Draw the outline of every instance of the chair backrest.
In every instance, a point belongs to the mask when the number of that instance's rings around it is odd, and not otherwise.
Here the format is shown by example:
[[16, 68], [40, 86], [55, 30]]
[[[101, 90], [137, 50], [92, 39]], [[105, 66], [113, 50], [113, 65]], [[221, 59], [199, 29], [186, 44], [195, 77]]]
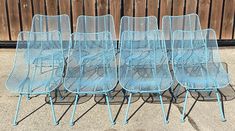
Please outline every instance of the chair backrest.
[[121, 41], [122, 32], [127, 31], [147, 31], [156, 30], [158, 29], [158, 25], [157, 18], [154, 16], [140, 17], [124, 16], [121, 18], [120, 27], [120, 34], [119, 36]]
[[162, 21], [162, 29], [164, 33], [164, 36], [166, 40], [166, 44], [167, 48], [171, 48], [171, 44], [172, 40], [173, 32], [177, 30], [183, 30], [190, 31], [201, 30], [200, 20], [198, 15], [196, 14], [186, 14], [188, 15], [172, 16], [163, 16]]
[[[95, 85], [97, 89], [108, 90], [113, 89], [116, 84], [117, 80], [117, 70], [115, 57], [115, 53], [113, 45], [112, 35], [110, 32], [88, 33], [84, 33], [76, 32], [71, 35], [69, 55], [68, 62], [64, 84], [66, 89], [72, 92], [80, 92], [85, 90], [90, 91]], [[109, 79], [106, 83], [100, 84], [104, 80], [106, 80]], [[103, 85], [99, 88], [98, 85]]]
[[[116, 42], [117, 38], [116, 36], [114, 20], [112, 15], [108, 14], [107, 15], [95, 16], [90, 16], [80, 15], [77, 19], [77, 21], [76, 32], [85, 33], [92, 33], [105, 32], [109, 32], [111, 33], [111, 37], [114, 42], [114, 46], [116, 49], [117, 44]], [[93, 36], [95, 36], [94, 34]]]
[[[156, 88], [160, 91], [170, 87], [163, 86], [162, 84], [166, 84], [171, 82], [171, 78], [169, 68], [167, 55], [163, 33], [160, 31], [156, 30], [154, 31], [145, 31], [141, 32], [137, 31], [123, 31], [121, 39], [120, 55], [119, 66], [119, 80], [121, 85], [128, 90], [134, 90], [132, 86], [127, 86], [131, 83], [132, 79], [136, 79], [134, 81], [140, 85], [136, 85], [136, 88], [143, 87]], [[167, 76], [168, 81], [164, 81]], [[138, 80], [143, 82], [139, 83]]]
[[69, 43], [71, 31], [70, 19], [69, 16], [65, 14], [61, 15], [45, 15], [35, 14], [32, 20], [31, 32], [47, 32], [56, 30], [60, 32], [61, 36], [61, 37], [63, 44], [64, 54], [66, 58], [67, 56], [69, 45]]
[[210, 63], [217, 62], [215, 63], [221, 62], [220, 60], [220, 56], [218, 50], [218, 46], [216, 37], [215, 32], [213, 29], [203, 29], [205, 30], [189, 31], [178, 30], [173, 33], [173, 41], [172, 48], [173, 46], [172, 55], [172, 64], [181, 64], [185, 65], [189, 64], [195, 65], [193, 64]]
[[[60, 33], [61, 32], [55, 31], [51, 32], [20, 32], [18, 36], [17, 43], [16, 52], [14, 61], [14, 65], [11, 73], [6, 83], [6, 87], [10, 90], [14, 92], [23, 93], [30, 93], [34, 88], [38, 88], [33, 91], [35, 93], [48, 92], [56, 88], [56, 84], [58, 85], [62, 79], [63, 70], [64, 66], [64, 62], [62, 44]], [[45, 84], [40, 82], [48, 82], [45, 91]], [[41, 91], [40, 87], [43, 85], [44, 87]], [[28, 85], [31, 89], [27, 88]], [[27, 83], [29, 84], [24, 84]]]

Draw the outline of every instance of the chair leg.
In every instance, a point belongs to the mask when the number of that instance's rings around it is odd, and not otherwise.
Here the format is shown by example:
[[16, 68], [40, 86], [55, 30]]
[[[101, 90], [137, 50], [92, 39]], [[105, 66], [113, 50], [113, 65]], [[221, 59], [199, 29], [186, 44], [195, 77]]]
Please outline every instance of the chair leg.
[[222, 105], [219, 93], [217, 90], [216, 93], [218, 103], [221, 116], [221, 121], [224, 122], [226, 121], [223, 111]]
[[22, 94], [19, 95], [17, 106], [16, 109], [16, 113], [13, 121], [13, 125], [16, 126], [17, 125], [17, 121], [16, 123], [18, 117], [19, 109], [21, 102], [22, 98]]
[[105, 95], [106, 99], [106, 102], [108, 106], [109, 117], [112, 124], [113, 126], [115, 123], [112, 117], [112, 114], [109, 102], [109, 98], [107, 94]]
[[75, 112], [76, 110], [77, 105], [79, 97], [77, 93], [75, 97], [75, 98], [73, 111], [70, 119], [70, 126], [73, 126], [74, 124], [74, 120], [73, 122]]
[[132, 94], [131, 92], [128, 99], [128, 104], [125, 115], [124, 124], [127, 124], [128, 120], [127, 122], [128, 117], [128, 113], [130, 106]]
[[26, 97], [28, 102], [30, 99], [30, 94], [26, 94], [28, 95]]
[[187, 89], [186, 93], [185, 98], [183, 109], [183, 111], [181, 117], [181, 122], [183, 123], [185, 120], [184, 116], [185, 118], [185, 113], [187, 101], [187, 96], [188, 98], [189, 91]]
[[164, 123], [167, 124], [170, 122], [166, 119], [166, 116], [163, 102], [161, 93], [159, 96], [161, 105], [161, 107], [163, 115]]
[[58, 125], [58, 121], [57, 123], [55, 112], [53, 103], [52, 98], [49, 92], [48, 96], [49, 95], [50, 102], [52, 114], [54, 125]]

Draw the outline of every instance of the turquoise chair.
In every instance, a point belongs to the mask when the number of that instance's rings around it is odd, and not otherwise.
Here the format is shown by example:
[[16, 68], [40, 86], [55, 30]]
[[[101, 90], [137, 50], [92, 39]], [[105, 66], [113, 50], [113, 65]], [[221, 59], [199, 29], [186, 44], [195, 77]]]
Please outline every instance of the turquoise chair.
[[12, 92], [19, 94], [18, 104], [17, 105], [16, 112], [13, 123], [15, 125], [17, 125], [17, 119], [22, 97], [30, 95], [48, 95], [50, 99], [51, 108], [53, 117], [54, 124], [56, 125], [57, 123], [54, 110], [52, 99], [50, 93], [58, 87], [62, 80], [62, 77], [64, 65], [63, 53], [61, 37], [59, 31], [55, 31], [51, 32], [20, 32], [18, 36], [17, 43], [16, 51], [13, 68], [6, 82], [6, 87]]
[[162, 98], [162, 94], [171, 87], [173, 81], [171, 75], [169, 68], [167, 55], [163, 33], [160, 31], [157, 30], [153, 31], [123, 31], [121, 39], [120, 55], [119, 68], [119, 80], [120, 84], [126, 91], [130, 93], [128, 100], [128, 105], [126, 111], [124, 123], [126, 124], [127, 122], [128, 113], [131, 102], [132, 94], [139, 93], [153, 93], [158, 95], [160, 99], [161, 106], [163, 114], [164, 123], [168, 123], [165, 112]]
[[109, 115], [111, 123], [115, 125], [115, 123], [112, 117], [111, 109], [110, 109], [108, 93], [110, 93], [115, 87], [117, 83], [117, 69], [115, 55], [115, 51], [113, 45], [113, 41], [111, 32], [87, 33], [82, 33], [76, 32], [71, 35], [68, 63], [66, 71], [67, 73], [64, 79], [64, 83], [65, 87], [68, 91], [76, 94], [74, 104], [74, 106], [70, 121], [70, 126], [74, 125], [74, 115], [79, 98], [79, 95], [84, 94], [101, 94], [105, 95], [106, 100], [108, 107]]
[[225, 120], [219, 93], [219, 89], [225, 87], [229, 84], [229, 76], [223, 66], [221, 62], [218, 47], [215, 30], [211, 29], [204, 29], [206, 30], [190, 31], [186, 31], [178, 30], [173, 33], [172, 54], [172, 63], [173, 67], [174, 75], [178, 83], [186, 89], [186, 93], [181, 120], [183, 123], [185, 118], [185, 113], [188, 95], [190, 91], [194, 91], [199, 92], [197, 91], [210, 92], [208, 93], [215, 92], [216, 94], [219, 107], [222, 121], [226, 121]]

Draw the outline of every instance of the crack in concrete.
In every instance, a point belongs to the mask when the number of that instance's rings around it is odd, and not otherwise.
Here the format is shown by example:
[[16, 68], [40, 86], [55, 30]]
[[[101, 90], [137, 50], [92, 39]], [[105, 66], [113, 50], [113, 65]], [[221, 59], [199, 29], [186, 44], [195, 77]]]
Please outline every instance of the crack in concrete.
[[[188, 121], [193, 128], [197, 131], [201, 131], [200, 130], [198, 126], [194, 120], [189, 116], [187, 116], [188, 120]], [[181, 115], [183, 110], [183, 109], [184, 108], [178, 105], [175, 105], [178, 109], [180, 113]]]

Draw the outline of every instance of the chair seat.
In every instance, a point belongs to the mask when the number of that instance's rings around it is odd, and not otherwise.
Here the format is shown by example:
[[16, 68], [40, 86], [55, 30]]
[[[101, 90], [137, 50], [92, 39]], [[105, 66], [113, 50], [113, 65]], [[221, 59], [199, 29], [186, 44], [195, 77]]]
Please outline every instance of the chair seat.
[[40, 94], [48, 93], [50, 92], [55, 88], [61, 83], [61, 79], [59, 77], [55, 79], [52, 80], [51, 81], [49, 77], [47, 80], [43, 79], [34, 79], [30, 77], [24, 77], [26, 78], [22, 78], [15, 83], [19, 83], [16, 86], [19, 88], [15, 88], [15, 92], [17, 92], [21, 94], [33, 94], [31, 95]]
[[115, 76], [109, 76], [107, 77], [102, 77], [95, 79], [90, 79], [89, 77], [75, 78], [69, 78], [68, 83], [65, 83], [66, 88], [71, 92], [75, 93], [86, 94], [91, 94], [95, 93], [95, 94], [99, 93], [103, 93], [111, 91], [116, 86], [117, 80], [116, 81]]
[[[156, 67], [156, 74], [152, 74], [154, 73], [152, 68], [146, 68], [135, 66], [136, 67], [131, 69], [127, 69], [127, 72], [121, 74], [127, 74], [122, 78], [120, 78], [120, 83], [127, 91], [132, 92], [137, 92], [141, 93], [146, 92], [157, 92], [166, 90], [172, 85], [173, 81], [170, 73], [168, 69], [167, 70], [168, 66], [164, 66]], [[149, 66], [144, 66], [147, 67], [151, 67]]]
[[191, 66], [184, 65], [186, 66], [182, 67], [184, 66], [176, 66], [174, 70], [175, 70], [175, 76], [179, 83], [180, 83], [187, 88], [192, 89], [208, 89], [219, 88], [227, 86], [229, 83], [229, 77], [227, 73], [224, 69], [221, 63], [209, 63], [206, 68], [206, 64], [199, 64]]

